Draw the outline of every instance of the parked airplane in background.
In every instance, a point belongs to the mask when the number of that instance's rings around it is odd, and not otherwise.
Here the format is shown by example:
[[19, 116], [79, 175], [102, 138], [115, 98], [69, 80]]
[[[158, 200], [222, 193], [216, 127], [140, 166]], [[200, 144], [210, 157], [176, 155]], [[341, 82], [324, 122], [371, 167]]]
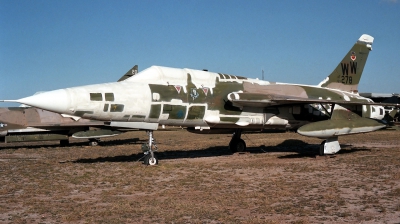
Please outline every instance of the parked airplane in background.
[[[91, 145], [97, 145], [99, 138], [115, 136], [129, 130], [125, 128], [113, 127], [105, 125], [103, 121], [99, 121], [84, 119], [80, 117], [56, 113], [33, 107], [27, 107], [23, 105], [19, 107], [0, 108], [0, 139], [7, 143], [14, 142], [48, 141], [59, 140], [61, 145], [65, 145], [69, 144], [69, 137], [81, 139], [89, 139]], [[136, 65], [117, 81], [122, 81], [138, 73], [138, 66]]]
[[386, 126], [379, 122], [385, 114], [382, 106], [358, 94], [358, 85], [369, 53], [372, 49], [373, 37], [363, 34], [331, 74], [317, 86], [308, 85], [277, 83], [231, 75], [198, 70], [153, 66], [121, 82], [82, 86], [51, 91], [17, 100], [10, 100], [6, 102], [17, 102], [56, 112], [85, 118], [105, 121], [108, 125], [149, 130], [149, 140], [145, 153], [145, 164], [152, 165], [158, 164], [158, 160], [154, 153], [156, 147], [153, 141], [153, 131], [160, 125], [171, 125], [187, 127], [190, 131], [204, 133], [230, 129], [234, 134], [228, 146], [234, 151], [244, 151], [247, 145], [241, 138], [242, 131], [270, 129], [284, 127], [296, 128], [299, 134], [324, 139], [320, 148], [320, 154], [334, 154], [340, 150], [338, 136], [374, 131]]
[[49, 141], [59, 140], [61, 145], [68, 145], [70, 136], [81, 139], [89, 139], [91, 145], [93, 146], [98, 144], [98, 138], [115, 136], [123, 132], [110, 127], [106, 127], [102, 121], [98, 121], [60, 114], [33, 107], [9, 107], [7, 108], [0, 108], [0, 139], [7, 143], [16, 142]]
[[[394, 104], [400, 104], [400, 94], [396, 93], [360, 93], [361, 96], [366, 97], [371, 99], [375, 102], [387, 103]], [[391, 106], [387, 106], [386, 108], [385, 106], [385, 119], [387, 122], [389, 126], [394, 127], [394, 128], [399, 130], [400, 124], [400, 108]]]

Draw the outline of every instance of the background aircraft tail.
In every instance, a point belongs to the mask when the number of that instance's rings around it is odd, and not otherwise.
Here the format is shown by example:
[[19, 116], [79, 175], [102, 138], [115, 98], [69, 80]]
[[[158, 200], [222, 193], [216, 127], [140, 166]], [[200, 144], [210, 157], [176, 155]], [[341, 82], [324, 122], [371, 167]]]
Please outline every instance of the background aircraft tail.
[[138, 72], [138, 65], [135, 65], [134, 67], [130, 69], [127, 73], [118, 80], [118, 82], [125, 80], [137, 74]]
[[358, 93], [358, 85], [365, 65], [370, 51], [372, 50], [372, 44], [374, 39], [371, 35], [363, 34], [354, 45], [351, 49], [341, 61], [332, 73], [324, 80], [318, 85], [321, 87], [325, 87], [354, 93]]

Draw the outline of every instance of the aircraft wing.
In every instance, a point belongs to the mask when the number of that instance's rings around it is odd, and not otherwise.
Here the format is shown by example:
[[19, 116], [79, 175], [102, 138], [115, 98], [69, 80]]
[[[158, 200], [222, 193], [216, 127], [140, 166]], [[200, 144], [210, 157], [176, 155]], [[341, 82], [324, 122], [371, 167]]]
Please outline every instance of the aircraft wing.
[[284, 105], [293, 104], [310, 104], [314, 103], [329, 104], [354, 105], [371, 105], [390, 106], [399, 107], [400, 104], [386, 103], [368, 102], [355, 100], [351, 101], [343, 100], [329, 100], [325, 99], [303, 98], [299, 97], [285, 96], [273, 94], [246, 93], [241, 93], [236, 92], [228, 94], [228, 100], [232, 102], [233, 106], [240, 107], [263, 107]]

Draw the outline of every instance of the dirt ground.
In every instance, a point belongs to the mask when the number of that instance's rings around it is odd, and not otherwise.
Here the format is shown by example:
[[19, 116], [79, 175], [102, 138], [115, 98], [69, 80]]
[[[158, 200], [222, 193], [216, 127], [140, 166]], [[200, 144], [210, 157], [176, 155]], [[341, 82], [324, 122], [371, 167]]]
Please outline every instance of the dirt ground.
[[226, 148], [230, 139], [230, 134], [201, 135], [189, 133], [184, 130], [177, 129], [172, 131], [158, 131], [154, 133], [159, 147], [158, 156], [161, 162], [156, 166], [144, 166], [142, 160], [141, 144], [148, 139], [144, 131], [131, 132], [103, 140], [99, 146], [87, 146], [87, 142], [71, 140], [70, 147], [60, 147], [57, 142], [47, 142], [0, 144], [0, 223], [400, 223], [400, 132], [387, 130], [338, 138], [343, 149], [334, 157], [317, 157], [320, 140], [301, 136], [295, 133], [254, 133], [242, 135], [248, 146], [248, 153], [232, 153]]

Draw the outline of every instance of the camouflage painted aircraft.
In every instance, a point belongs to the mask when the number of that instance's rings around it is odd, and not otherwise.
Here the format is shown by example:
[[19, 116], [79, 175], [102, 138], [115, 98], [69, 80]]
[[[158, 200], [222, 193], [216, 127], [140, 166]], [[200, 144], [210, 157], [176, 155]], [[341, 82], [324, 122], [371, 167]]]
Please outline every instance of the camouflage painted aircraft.
[[[86, 119], [79, 117], [56, 113], [45, 110], [32, 107], [23, 107], [16, 107], [0, 108], [0, 139], [4, 139], [5, 143], [14, 142], [49, 141], [59, 140], [61, 145], [67, 145], [69, 142], [69, 137], [81, 139], [89, 139], [89, 145], [97, 145], [99, 138], [114, 136], [130, 129], [122, 129], [105, 125], [104, 122]], [[117, 81], [122, 81], [136, 74], [138, 70], [138, 66], [136, 65]]]
[[331, 74], [317, 86], [308, 85], [277, 83], [231, 75], [198, 70], [153, 66], [121, 82], [90, 85], [56, 90], [8, 102], [17, 102], [60, 113], [103, 121], [110, 125], [148, 130], [149, 140], [145, 148], [145, 164], [154, 165], [159, 162], [155, 154], [157, 148], [153, 138], [153, 131], [160, 125], [170, 125], [186, 127], [190, 131], [200, 133], [210, 133], [231, 130], [233, 135], [228, 147], [235, 152], [245, 150], [246, 144], [241, 138], [242, 131], [272, 129], [285, 127], [296, 128], [299, 134], [324, 139], [320, 148], [320, 154], [334, 154], [340, 150], [338, 136], [374, 131], [386, 126], [378, 121], [384, 117], [383, 106], [358, 94], [358, 85], [369, 53], [372, 49], [373, 37], [363, 34]]

